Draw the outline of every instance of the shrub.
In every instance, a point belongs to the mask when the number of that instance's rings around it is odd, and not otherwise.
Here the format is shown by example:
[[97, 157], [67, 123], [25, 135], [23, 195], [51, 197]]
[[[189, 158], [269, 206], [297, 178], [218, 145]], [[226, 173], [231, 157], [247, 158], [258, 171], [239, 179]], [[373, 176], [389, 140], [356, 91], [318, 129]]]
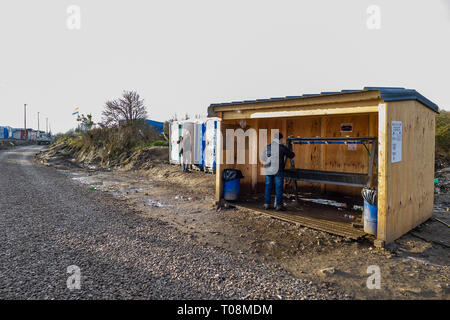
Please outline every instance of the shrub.
[[436, 146], [437, 155], [446, 157], [447, 159], [450, 155], [450, 113], [444, 110], [440, 110], [440, 114], [436, 116]]
[[152, 146], [168, 146], [169, 144], [169, 142], [165, 140], [156, 140], [158, 141], [154, 141], [152, 144]]

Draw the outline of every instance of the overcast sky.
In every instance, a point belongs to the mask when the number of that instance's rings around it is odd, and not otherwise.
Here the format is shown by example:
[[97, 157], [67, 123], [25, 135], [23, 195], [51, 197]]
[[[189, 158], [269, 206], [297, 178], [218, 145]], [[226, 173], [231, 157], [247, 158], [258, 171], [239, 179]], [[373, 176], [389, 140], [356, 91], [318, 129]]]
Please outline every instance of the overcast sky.
[[[0, 0], [0, 124], [23, 128], [23, 104], [28, 103], [27, 127], [37, 128], [37, 111], [41, 113], [41, 130], [48, 116], [53, 132], [64, 132], [77, 124], [71, 112], [78, 106], [81, 113], [92, 113], [95, 121], [99, 121], [105, 100], [119, 97], [123, 90], [137, 90], [147, 103], [151, 119], [164, 120], [175, 114], [205, 114], [210, 103], [362, 88], [366, 86], [397, 86], [415, 89], [444, 109], [450, 110], [450, 0], [395, 0], [289, 1], [241, 0], [117, 1], [95, 0]], [[67, 26], [67, 7], [77, 5], [81, 11], [81, 29], [70, 30]], [[380, 29], [368, 29], [367, 20], [373, 16], [366, 11], [372, 4], [380, 7]]]

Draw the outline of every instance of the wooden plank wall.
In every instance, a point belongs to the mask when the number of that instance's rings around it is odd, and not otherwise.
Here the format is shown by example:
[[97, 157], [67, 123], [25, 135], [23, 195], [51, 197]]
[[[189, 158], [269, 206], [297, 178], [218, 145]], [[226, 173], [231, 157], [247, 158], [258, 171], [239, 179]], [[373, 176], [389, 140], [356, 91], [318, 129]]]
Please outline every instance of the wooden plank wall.
[[[432, 216], [433, 211], [434, 191], [435, 114], [435, 113], [416, 101], [401, 101], [399, 102], [390, 102], [386, 105], [385, 118], [380, 120], [380, 143], [385, 140], [385, 149], [380, 145], [380, 164], [379, 173], [380, 179], [379, 184], [380, 194], [378, 200], [378, 239], [383, 240], [387, 243], [392, 242]], [[402, 121], [403, 138], [402, 143], [402, 162], [391, 163], [391, 121]]]
[[[244, 131], [249, 128], [260, 129], [268, 129], [268, 135], [266, 144], [270, 143], [270, 129], [279, 129], [285, 136], [316, 137], [325, 136], [329, 137], [352, 136], [366, 136], [370, 135], [377, 136], [378, 124], [378, 118], [377, 113], [348, 115], [284, 118], [262, 119], [246, 119]], [[362, 145], [357, 145], [357, 150], [348, 150], [348, 145], [295, 145], [293, 150], [296, 154], [295, 161], [296, 168], [312, 169], [334, 171], [366, 173], [368, 169], [368, 162], [369, 158], [367, 152]], [[241, 180], [241, 187], [243, 192], [263, 192], [265, 176], [261, 174], [261, 164], [255, 165], [248, 164], [248, 151], [257, 146], [249, 146], [246, 138], [246, 165], [222, 165], [221, 170], [233, 167], [242, 171], [245, 178]], [[360, 195], [361, 188], [327, 185], [299, 182], [301, 188], [318, 192], [325, 192]], [[226, 120], [221, 122], [225, 145], [225, 128], [241, 128], [237, 120]], [[353, 133], [340, 133], [341, 123], [353, 123]], [[223, 159], [226, 159], [226, 150], [224, 149], [224, 155]], [[258, 157], [262, 150], [258, 148]], [[236, 161], [237, 153], [235, 152], [234, 156]]]

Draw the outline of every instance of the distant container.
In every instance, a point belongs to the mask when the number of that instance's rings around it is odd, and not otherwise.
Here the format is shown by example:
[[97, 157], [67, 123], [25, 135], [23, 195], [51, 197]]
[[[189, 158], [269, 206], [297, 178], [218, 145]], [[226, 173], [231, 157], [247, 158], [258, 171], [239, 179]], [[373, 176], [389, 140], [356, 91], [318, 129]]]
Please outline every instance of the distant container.
[[9, 135], [8, 130], [6, 127], [0, 127], [0, 139], [8, 139]]
[[216, 168], [216, 158], [217, 142], [217, 138], [218, 118], [209, 118], [205, 123], [205, 139], [204, 152], [203, 150], [204, 156], [204, 164], [205, 170], [210, 171], [214, 171]]
[[173, 121], [170, 123], [169, 130], [169, 162], [172, 164], [181, 164], [180, 146], [181, 145], [177, 143], [180, 138], [182, 135], [182, 125], [183, 124], [178, 121]]
[[11, 127], [5, 126], [0, 126], [0, 139], [12, 139], [13, 137], [13, 132]]
[[14, 130], [13, 133], [13, 138], [19, 140], [23, 139], [22, 138], [22, 130]]

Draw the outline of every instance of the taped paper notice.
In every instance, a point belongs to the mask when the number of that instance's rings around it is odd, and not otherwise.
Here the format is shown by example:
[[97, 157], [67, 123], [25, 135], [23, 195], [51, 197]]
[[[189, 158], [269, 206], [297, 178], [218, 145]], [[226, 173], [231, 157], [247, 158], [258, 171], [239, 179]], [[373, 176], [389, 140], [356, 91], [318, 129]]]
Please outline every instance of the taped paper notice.
[[392, 121], [391, 124], [391, 162], [393, 163], [402, 161], [402, 122], [400, 121]]

